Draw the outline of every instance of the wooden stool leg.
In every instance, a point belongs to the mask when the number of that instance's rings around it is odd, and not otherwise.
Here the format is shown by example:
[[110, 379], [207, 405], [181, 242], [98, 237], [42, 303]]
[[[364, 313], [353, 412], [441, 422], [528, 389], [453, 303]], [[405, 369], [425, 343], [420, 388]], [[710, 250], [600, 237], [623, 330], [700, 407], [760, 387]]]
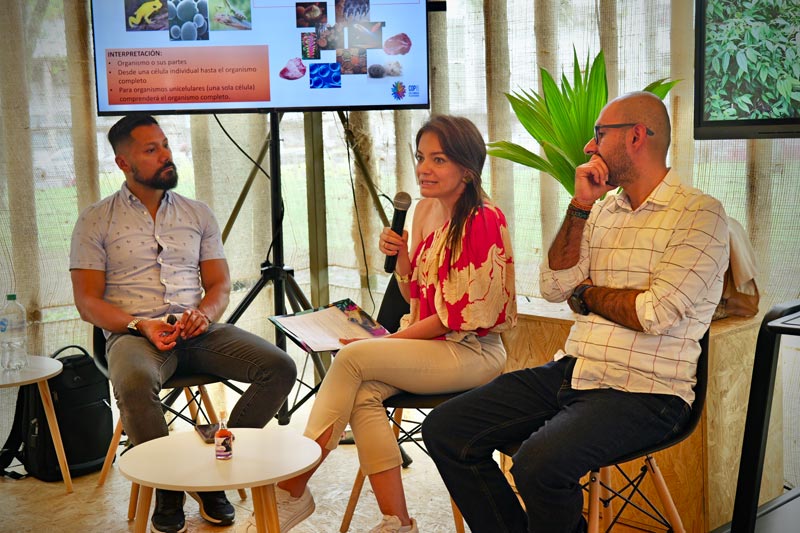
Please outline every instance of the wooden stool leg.
[[128, 520], [130, 521], [135, 519], [140, 489], [140, 484], [131, 482], [131, 486], [128, 510]]
[[[600, 527], [603, 532], [608, 531], [611, 526], [614, 514], [613, 501], [608, 501], [607, 505], [603, 505], [601, 501], [598, 501], [598, 505], [600, 516]], [[611, 467], [604, 467], [600, 469], [600, 485], [599, 498], [603, 500], [608, 500], [612, 494], [606, 487], [611, 487]]]
[[103, 486], [106, 480], [108, 474], [113, 463], [113, 460], [120, 442], [123, 429], [121, 419], [119, 419], [117, 423], [103, 464], [98, 482], [98, 486]]
[[[365, 480], [365, 476], [359, 468], [356, 476], [348, 503], [340, 526], [340, 533], [346, 533], [349, 529], [355, 509], [359, 499], [363, 486]], [[393, 424], [393, 429], [396, 440], [399, 436], [399, 425], [402, 418], [402, 408], [396, 408], [392, 417], [397, 424]]]
[[675, 533], [686, 533], [683, 524], [665, 481], [661, 473], [653, 456], [648, 454], [645, 461], [652, 475], [651, 477], [656, 489], [668, 520], [672, 528]]
[[463, 517], [461, 513], [454, 500], [450, 497], [450, 501], [453, 513], [455, 525], [456, 533], [465, 533]]
[[400, 426], [402, 422], [403, 408], [396, 408], [393, 415], [393, 419], [395, 423], [393, 425], [393, 429], [395, 436], [396, 441], [399, 437], [400, 431]]
[[365, 479], [365, 476], [359, 467], [351, 492], [351, 493], [340, 527], [340, 533], [346, 533], [349, 529], [355, 509], [361, 493]]
[[589, 494], [588, 517], [588, 533], [599, 533], [600, 495], [600, 476], [598, 471], [590, 471]]
[[216, 410], [213, 405], [205, 385], [198, 386], [202, 403], [206, 411], [210, 423], [215, 424], [219, 422]]

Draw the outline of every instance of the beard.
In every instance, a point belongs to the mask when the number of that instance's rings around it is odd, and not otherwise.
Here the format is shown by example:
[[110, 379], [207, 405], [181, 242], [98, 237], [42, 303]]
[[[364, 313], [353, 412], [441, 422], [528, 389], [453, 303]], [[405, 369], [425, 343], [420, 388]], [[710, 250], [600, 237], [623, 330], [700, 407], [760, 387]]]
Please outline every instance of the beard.
[[163, 190], [169, 190], [176, 187], [178, 180], [178, 175], [177, 170], [174, 164], [170, 162], [165, 165], [148, 178], [145, 178], [136, 167], [132, 168], [132, 175], [135, 181], [140, 184], [152, 189]]
[[618, 187], [622, 187], [633, 182], [635, 177], [633, 172], [632, 163], [629, 157], [624, 151], [620, 149], [607, 156], [601, 156], [608, 167], [609, 171], [608, 177], [606, 182], [608, 186]]

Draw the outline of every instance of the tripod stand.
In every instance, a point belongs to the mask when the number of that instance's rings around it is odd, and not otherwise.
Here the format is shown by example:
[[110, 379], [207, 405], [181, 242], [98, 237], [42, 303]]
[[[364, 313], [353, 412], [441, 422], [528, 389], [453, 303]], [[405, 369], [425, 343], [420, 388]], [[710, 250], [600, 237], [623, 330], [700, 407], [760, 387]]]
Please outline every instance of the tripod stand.
[[[273, 263], [267, 258], [261, 265], [259, 280], [249, 291], [227, 319], [227, 323], [234, 324], [268, 283], [272, 282], [274, 287], [274, 314], [281, 315], [286, 313], [285, 299], [289, 299], [293, 312], [311, 309], [311, 305], [294, 279], [292, 270], [284, 265], [284, 256], [282, 230], [282, 217], [279, 122], [279, 114], [275, 111], [270, 111], [270, 189]], [[290, 408], [287, 400], [280, 409], [277, 416], [279, 424], [284, 425], [288, 424], [294, 411], [317, 391], [314, 387], [307, 395]], [[325, 376], [326, 368], [318, 352], [309, 353], [320, 379]], [[276, 328], [276, 346], [286, 351], [286, 336]]]

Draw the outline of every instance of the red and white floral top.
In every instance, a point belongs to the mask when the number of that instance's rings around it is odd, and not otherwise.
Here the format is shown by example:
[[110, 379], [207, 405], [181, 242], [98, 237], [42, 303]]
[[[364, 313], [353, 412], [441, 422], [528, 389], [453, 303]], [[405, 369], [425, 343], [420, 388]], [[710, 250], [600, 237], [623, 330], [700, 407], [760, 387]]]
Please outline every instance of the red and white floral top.
[[459, 341], [471, 334], [484, 337], [487, 333], [499, 333], [513, 327], [516, 321], [515, 275], [511, 241], [505, 216], [499, 208], [485, 202], [482, 207], [476, 209], [466, 222], [461, 239], [460, 250], [453, 251], [446, 245], [449, 221], [429, 235], [420, 243], [412, 258], [412, 274], [410, 282], [410, 313], [403, 318], [403, 328], [434, 313], [438, 315], [443, 324], [452, 330], [442, 338]]

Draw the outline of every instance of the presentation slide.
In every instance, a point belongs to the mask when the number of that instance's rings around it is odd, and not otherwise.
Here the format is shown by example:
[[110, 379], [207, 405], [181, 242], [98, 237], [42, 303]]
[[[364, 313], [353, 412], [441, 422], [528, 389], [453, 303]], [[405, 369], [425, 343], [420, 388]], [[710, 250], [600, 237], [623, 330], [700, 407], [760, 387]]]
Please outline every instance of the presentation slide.
[[328, 2], [288, 2], [284, 0], [92, 0], [92, 10], [98, 109], [99, 115], [118, 115], [133, 111], [157, 113], [292, 110], [426, 108], [429, 104], [426, 0], [391, 1], [361, 0], [332, 0]]

